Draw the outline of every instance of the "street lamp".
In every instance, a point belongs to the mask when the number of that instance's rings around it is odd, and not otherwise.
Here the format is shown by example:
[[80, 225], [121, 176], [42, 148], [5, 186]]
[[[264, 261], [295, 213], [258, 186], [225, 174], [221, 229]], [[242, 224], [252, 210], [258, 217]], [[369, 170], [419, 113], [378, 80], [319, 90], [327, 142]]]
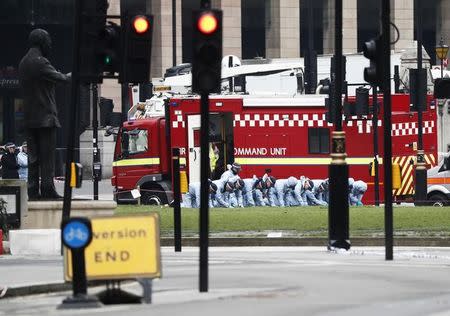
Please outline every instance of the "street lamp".
[[442, 36], [439, 43], [440, 44], [435, 47], [435, 51], [438, 58], [440, 59], [441, 63], [441, 78], [443, 78], [443, 63], [444, 59], [446, 59], [449, 49], [449, 46], [443, 44], [443, 41]]

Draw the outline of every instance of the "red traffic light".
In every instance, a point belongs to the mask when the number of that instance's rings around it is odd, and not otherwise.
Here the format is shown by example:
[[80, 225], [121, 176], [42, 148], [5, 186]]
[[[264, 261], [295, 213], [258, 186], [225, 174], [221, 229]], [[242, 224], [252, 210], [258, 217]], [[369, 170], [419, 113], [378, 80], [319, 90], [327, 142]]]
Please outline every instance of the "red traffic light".
[[139, 34], [142, 34], [146, 32], [149, 28], [149, 22], [146, 17], [142, 16], [138, 16], [134, 18], [132, 24], [135, 32]]
[[218, 21], [216, 16], [211, 13], [205, 13], [199, 17], [197, 24], [198, 30], [202, 33], [206, 35], [212, 34], [213, 33], [217, 30], [218, 26]]

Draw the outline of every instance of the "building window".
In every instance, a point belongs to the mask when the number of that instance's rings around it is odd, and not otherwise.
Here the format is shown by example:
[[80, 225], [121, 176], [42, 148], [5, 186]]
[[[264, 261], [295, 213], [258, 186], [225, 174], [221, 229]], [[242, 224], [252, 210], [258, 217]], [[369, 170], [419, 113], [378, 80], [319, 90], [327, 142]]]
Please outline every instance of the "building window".
[[308, 143], [309, 153], [312, 154], [327, 154], [331, 151], [329, 150], [330, 144], [330, 133], [328, 128], [309, 128], [308, 131]]
[[182, 63], [190, 63], [192, 60], [192, 39], [193, 35], [192, 18], [192, 12], [195, 10], [199, 10], [199, 0], [182, 0]]
[[373, 38], [377, 37], [380, 33], [381, 19], [381, 3], [377, 1], [358, 0], [357, 5], [357, 49], [359, 52], [363, 50], [363, 44]]
[[257, 57], [266, 57], [266, 48], [265, 39], [266, 35], [265, 24], [265, 1], [257, 0], [242, 0], [241, 5], [241, 26], [242, 30], [241, 34], [242, 56], [243, 59], [251, 59]]
[[[323, 53], [324, 21], [327, 17], [324, 13], [325, 9], [325, 5], [324, 0], [309, 0], [307, 1], [300, 1], [300, 52], [301, 56], [305, 56], [305, 52], [310, 48], [310, 38], [312, 38], [312, 47], [318, 55]], [[313, 20], [311, 25], [310, 20]]]
[[50, 24], [60, 24], [71, 25], [73, 22], [73, 0], [60, 0], [56, 1], [52, 0], [24, 0], [20, 1], [14, 0], [2, 0], [0, 3], [0, 24], [27, 24], [34, 28], [34, 25], [42, 27], [43, 25]]
[[[438, 9], [440, 6], [440, 0], [429, 0], [425, 1], [420, 1], [419, 5], [420, 5], [419, 11], [421, 16], [422, 34], [422, 44], [431, 59], [432, 64], [436, 63], [435, 45], [440, 42], [438, 40], [436, 43], [437, 35], [439, 13]], [[417, 40], [416, 19], [416, 14], [414, 13], [414, 40]], [[417, 9], [414, 7], [414, 11]], [[416, 2], [414, 2], [415, 7]], [[444, 40], [449, 40], [444, 38]]]

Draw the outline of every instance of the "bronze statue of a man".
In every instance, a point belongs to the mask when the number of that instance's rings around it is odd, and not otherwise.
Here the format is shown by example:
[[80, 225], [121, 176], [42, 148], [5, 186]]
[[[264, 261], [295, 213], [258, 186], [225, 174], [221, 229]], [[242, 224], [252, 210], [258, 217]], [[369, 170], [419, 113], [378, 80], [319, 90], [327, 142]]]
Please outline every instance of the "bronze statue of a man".
[[[55, 85], [59, 82], [65, 82], [70, 79], [70, 75], [66, 75], [59, 72], [52, 66], [47, 58], [51, 49], [51, 39], [47, 31], [40, 29], [34, 29], [29, 36], [29, 49], [26, 55], [22, 59], [19, 65], [19, 78], [24, 94], [24, 105], [25, 121], [27, 132], [28, 156], [28, 193], [29, 199], [54, 199], [61, 198], [55, 190], [54, 181], [56, 138], [56, 130], [61, 126], [57, 116], [57, 109], [55, 99]], [[39, 176], [42, 180], [39, 184]]]

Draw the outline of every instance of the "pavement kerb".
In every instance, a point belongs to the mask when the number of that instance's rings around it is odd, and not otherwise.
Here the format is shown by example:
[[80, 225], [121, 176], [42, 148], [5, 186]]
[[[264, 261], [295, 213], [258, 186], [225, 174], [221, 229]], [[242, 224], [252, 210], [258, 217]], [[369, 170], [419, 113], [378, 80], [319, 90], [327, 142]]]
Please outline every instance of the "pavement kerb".
[[4, 296], [0, 300], [3, 298], [9, 298], [14, 297], [31, 295], [47, 293], [56, 292], [69, 291], [72, 287], [72, 283], [56, 282], [55, 283], [51, 283], [33, 284], [14, 287], [8, 287], [8, 288]]
[[[214, 247], [258, 246], [272, 247], [281, 246], [326, 246], [328, 242], [328, 239], [324, 237], [282, 237], [271, 238], [263, 237], [209, 237], [209, 246]], [[406, 246], [429, 247], [450, 247], [450, 238], [446, 237], [394, 237], [394, 246]], [[384, 246], [385, 242], [385, 237], [350, 237], [351, 245], [354, 246]], [[195, 237], [188, 237], [186, 238], [182, 238], [182, 246], [199, 246], [199, 238]], [[174, 246], [174, 238], [162, 237], [160, 241], [162, 246]]]
[[[11, 298], [20, 296], [24, 296], [41, 294], [57, 292], [64, 292], [72, 290], [72, 283], [68, 282], [58, 282], [46, 283], [42, 282], [37, 284], [23, 285], [15, 287], [8, 287], [8, 288], [4, 296], [0, 298], [0, 302], [2, 298]], [[104, 286], [105, 281], [88, 281], [88, 287], [93, 287]]]

